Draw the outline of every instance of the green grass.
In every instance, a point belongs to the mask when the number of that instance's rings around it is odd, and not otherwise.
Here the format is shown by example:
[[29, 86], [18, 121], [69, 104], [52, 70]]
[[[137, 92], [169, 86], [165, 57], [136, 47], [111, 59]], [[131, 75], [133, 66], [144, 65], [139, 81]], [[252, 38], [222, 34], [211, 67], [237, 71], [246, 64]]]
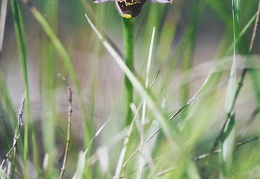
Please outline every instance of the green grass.
[[[259, 63], [259, 31], [257, 26], [255, 39], [251, 39], [254, 33], [258, 0], [249, 2], [236, 0], [224, 1], [205, 0], [189, 1], [175, 1], [171, 4], [146, 3], [140, 15], [135, 18], [135, 29], [129, 33], [135, 37], [127, 42], [127, 25], [122, 27], [122, 19], [116, 11], [114, 3], [95, 4], [90, 1], [74, 1], [28, 2], [10, 0], [11, 14], [7, 14], [7, 18], [12, 20], [7, 22], [0, 60], [0, 165], [0, 178], [59, 178], [67, 145], [68, 149], [64, 178], [155, 178], [160, 176], [164, 178], [237, 178], [259, 177], [254, 171], [258, 170], [260, 156], [259, 149], [259, 121], [258, 110], [260, 106]], [[18, 116], [23, 116], [24, 126], [18, 126]], [[72, 100], [67, 93], [66, 88], [72, 89]], [[25, 103], [20, 103], [25, 93]], [[58, 74], [62, 74], [65, 79], [58, 78]], [[12, 170], [5, 170], [9, 164]], [[130, 93], [125, 96], [126, 90]]]

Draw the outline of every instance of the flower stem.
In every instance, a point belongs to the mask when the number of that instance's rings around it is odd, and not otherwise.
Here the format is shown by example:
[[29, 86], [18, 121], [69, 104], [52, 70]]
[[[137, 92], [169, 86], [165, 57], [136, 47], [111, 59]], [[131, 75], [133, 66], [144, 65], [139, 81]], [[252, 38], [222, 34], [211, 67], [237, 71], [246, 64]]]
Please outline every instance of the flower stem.
[[[124, 37], [124, 41], [125, 57], [125, 62], [128, 68], [134, 73], [134, 27], [135, 19], [133, 18], [128, 18], [130, 19], [124, 18], [122, 20]], [[125, 79], [124, 83], [125, 89], [125, 126], [127, 126], [130, 124], [133, 117], [133, 114], [131, 110], [130, 105], [133, 101], [133, 95], [134, 93], [133, 86], [125, 74]]]

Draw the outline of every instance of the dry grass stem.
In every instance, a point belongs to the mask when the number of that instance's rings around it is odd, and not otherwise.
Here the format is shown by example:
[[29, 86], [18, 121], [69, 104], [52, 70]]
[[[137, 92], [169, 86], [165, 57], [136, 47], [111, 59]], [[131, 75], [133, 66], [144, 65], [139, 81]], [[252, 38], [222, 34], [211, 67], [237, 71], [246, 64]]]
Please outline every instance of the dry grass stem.
[[[20, 133], [23, 127], [23, 116], [24, 110], [25, 98], [25, 94], [24, 92], [20, 107], [18, 114], [17, 122], [17, 126], [15, 134], [13, 140], [13, 144], [11, 148], [7, 153], [5, 156], [5, 157], [1, 164], [0, 168], [3, 169], [4, 169], [4, 165], [7, 160], [8, 162], [7, 167], [6, 174], [6, 175], [9, 179], [13, 174], [14, 169], [15, 165], [15, 161], [16, 153], [17, 142], [20, 136]], [[11, 165], [11, 162], [9, 160], [10, 155], [13, 150], [12, 163]]]
[[256, 35], [256, 33], [258, 26], [259, 22], [260, 10], [260, 2], [259, 0], [258, 9], [256, 14], [256, 18], [253, 31], [251, 40], [249, 50], [250, 53], [252, 50]]
[[[196, 157], [194, 157], [194, 160], [199, 160], [204, 159], [210, 156], [215, 154], [219, 154], [221, 151], [220, 149], [216, 150], [215, 150], [209, 153], [200, 155]], [[256, 137], [240, 142], [236, 143], [235, 145], [235, 149], [237, 149], [237, 148], [241, 147], [241, 146], [254, 141], [258, 140], [259, 138], [257, 135]]]
[[72, 109], [72, 91], [66, 79], [61, 74], [57, 75], [64, 81], [67, 87], [67, 99], [69, 103], [68, 116], [67, 132], [66, 147], [65, 151], [64, 156], [63, 162], [60, 174], [60, 179], [62, 179], [64, 175], [66, 166], [66, 162], [67, 160], [69, 147], [70, 139], [71, 123]]

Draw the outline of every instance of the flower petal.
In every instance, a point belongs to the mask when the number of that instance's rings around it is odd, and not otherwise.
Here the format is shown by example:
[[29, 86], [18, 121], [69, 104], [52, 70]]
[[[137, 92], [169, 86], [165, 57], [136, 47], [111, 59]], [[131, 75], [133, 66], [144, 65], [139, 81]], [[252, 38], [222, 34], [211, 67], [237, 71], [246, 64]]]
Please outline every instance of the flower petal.
[[110, 2], [114, 2], [116, 0], [93, 0], [94, 3], [103, 3]]
[[162, 4], [167, 3], [172, 3], [172, 0], [149, 0], [146, 2], [159, 3], [164, 3]]

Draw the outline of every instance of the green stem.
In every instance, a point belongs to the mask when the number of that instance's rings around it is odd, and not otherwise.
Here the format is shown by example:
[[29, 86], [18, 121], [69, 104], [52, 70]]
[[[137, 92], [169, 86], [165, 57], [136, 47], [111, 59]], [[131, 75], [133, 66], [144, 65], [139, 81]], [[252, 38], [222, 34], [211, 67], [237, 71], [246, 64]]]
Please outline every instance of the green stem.
[[24, 122], [24, 148], [23, 153], [24, 167], [25, 169], [23, 174], [24, 178], [29, 178], [28, 170], [28, 159], [29, 151], [28, 153], [29, 147], [29, 120], [28, 120], [30, 115], [29, 114], [30, 109], [29, 102], [29, 86], [28, 82], [27, 65], [27, 60], [25, 42], [25, 37], [23, 20], [21, 10], [20, 1], [11, 0], [11, 6], [12, 12], [14, 19], [14, 25], [16, 37], [17, 45], [20, 61], [22, 71], [24, 87], [25, 89], [25, 114], [26, 114]]
[[[128, 19], [124, 18], [122, 19], [124, 38], [125, 58], [125, 62], [127, 66], [131, 71], [133, 74], [134, 72], [134, 27], [135, 19], [133, 18]], [[125, 126], [127, 126], [130, 124], [133, 117], [133, 114], [131, 110], [130, 105], [133, 101], [133, 97], [134, 91], [133, 86], [129, 79], [128, 79], [126, 75], [125, 76], [125, 80], [124, 84], [125, 88]]]

